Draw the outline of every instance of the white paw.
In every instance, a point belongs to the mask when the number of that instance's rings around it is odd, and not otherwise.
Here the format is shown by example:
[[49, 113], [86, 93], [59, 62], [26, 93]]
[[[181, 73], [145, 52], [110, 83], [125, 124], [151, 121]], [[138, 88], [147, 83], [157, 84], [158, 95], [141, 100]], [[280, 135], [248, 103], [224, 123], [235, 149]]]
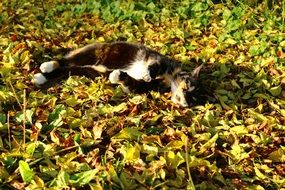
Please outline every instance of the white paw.
[[41, 64], [40, 69], [42, 73], [49, 73], [56, 69], [58, 66], [59, 68], [59, 65], [57, 61], [48, 61], [50, 62], [45, 62]]
[[33, 82], [36, 86], [40, 86], [45, 83], [47, 82], [47, 80], [43, 74], [39, 73], [38, 73], [34, 75]]
[[119, 76], [120, 78], [120, 72], [121, 74], [120, 70], [116, 70], [112, 71], [109, 75], [109, 79], [112, 84], [117, 84], [120, 80]]

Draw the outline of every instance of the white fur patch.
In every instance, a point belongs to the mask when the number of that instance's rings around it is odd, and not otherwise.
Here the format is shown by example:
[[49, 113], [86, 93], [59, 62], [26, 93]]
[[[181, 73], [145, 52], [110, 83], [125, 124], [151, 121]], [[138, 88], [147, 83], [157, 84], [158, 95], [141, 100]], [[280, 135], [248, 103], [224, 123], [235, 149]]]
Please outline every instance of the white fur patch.
[[147, 82], [149, 82], [151, 81], [151, 77], [149, 72], [148, 67], [145, 62], [144, 60], [137, 60], [132, 63], [131, 64], [127, 69], [122, 69], [122, 71], [126, 72], [128, 75], [137, 80], [143, 80]]
[[151, 78], [148, 67], [150, 65], [154, 62], [153, 59], [148, 59], [150, 60], [145, 61], [146, 54], [144, 50], [139, 50], [137, 53], [136, 57], [133, 62], [130, 63], [130, 66], [125, 69], [122, 69], [122, 71], [126, 72], [128, 75], [137, 80], [143, 80], [147, 82], [151, 82]]
[[43, 74], [39, 73], [38, 73], [34, 75], [33, 82], [36, 86], [39, 86], [47, 82], [47, 80]]
[[54, 70], [59, 67], [59, 63], [56, 61], [48, 61], [50, 62], [45, 62], [41, 64], [40, 69], [42, 73], [49, 73], [53, 71]]
[[117, 84], [120, 80], [119, 81], [120, 71], [119, 70], [116, 70], [112, 71], [109, 75], [109, 79], [112, 84]]

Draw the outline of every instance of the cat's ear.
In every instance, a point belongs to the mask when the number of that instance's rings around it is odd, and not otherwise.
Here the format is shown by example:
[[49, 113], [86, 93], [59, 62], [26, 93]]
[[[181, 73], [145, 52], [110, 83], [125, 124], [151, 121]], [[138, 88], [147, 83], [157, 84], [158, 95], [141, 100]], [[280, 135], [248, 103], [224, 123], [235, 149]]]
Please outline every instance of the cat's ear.
[[191, 75], [192, 77], [197, 79], [199, 76], [200, 70], [201, 70], [203, 66], [201, 63], [201, 65], [195, 68], [191, 73]]

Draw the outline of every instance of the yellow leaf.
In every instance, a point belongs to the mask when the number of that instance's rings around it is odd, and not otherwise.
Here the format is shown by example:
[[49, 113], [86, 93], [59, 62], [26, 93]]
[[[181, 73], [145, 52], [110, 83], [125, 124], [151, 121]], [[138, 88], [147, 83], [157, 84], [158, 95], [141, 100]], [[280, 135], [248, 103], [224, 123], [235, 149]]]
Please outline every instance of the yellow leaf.
[[136, 140], [142, 136], [140, 135], [144, 134], [141, 132], [136, 128], [125, 128], [123, 129], [117, 134], [112, 137], [112, 139], [121, 139], [132, 140]]
[[207, 149], [212, 147], [216, 144], [215, 143], [219, 136], [217, 132], [212, 138], [200, 147], [200, 151], [198, 152], [201, 154], [207, 150]]
[[140, 157], [140, 154], [141, 148], [137, 143], [136, 145], [132, 146], [134, 145], [130, 145], [122, 146], [120, 150], [120, 151], [123, 156], [125, 161], [130, 162], [137, 162]]
[[177, 149], [181, 149], [184, 144], [182, 141], [176, 140], [174, 140], [170, 142], [166, 145], [166, 148], [173, 150], [174, 148], [174, 150]]
[[274, 162], [279, 162], [284, 163], [285, 161], [285, 147], [284, 149], [280, 148], [279, 149], [274, 151], [270, 153], [268, 158]]
[[230, 129], [230, 131], [234, 133], [239, 135], [243, 135], [248, 133], [248, 129], [244, 126], [242, 125], [238, 125], [240, 126], [235, 126]]

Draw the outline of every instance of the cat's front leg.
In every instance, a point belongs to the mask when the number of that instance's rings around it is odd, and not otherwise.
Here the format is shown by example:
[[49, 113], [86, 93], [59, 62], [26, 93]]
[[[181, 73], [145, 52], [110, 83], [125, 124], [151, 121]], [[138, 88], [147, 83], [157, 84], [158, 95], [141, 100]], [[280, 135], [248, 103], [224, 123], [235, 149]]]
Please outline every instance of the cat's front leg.
[[185, 88], [185, 84], [186, 85], [184, 81], [179, 81], [171, 80], [170, 82], [172, 95], [171, 96], [171, 101], [176, 104], [177, 104], [182, 107], [188, 107], [188, 105], [185, 94], [184, 95], [184, 91], [183, 89]]
[[130, 93], [130, 91], [128, 87], [124, 85], [123, 81], [121, 80], [120, 76], [122, 72], [119, 70], [117, 69], [113, 71], [109, 74], [109, 81], [113, 84], [120, 84], [120, 85], [122, 89], [125, 93]]
[[112, 71], [109, 75], [109, 81], [113, 84], [118, 84], [120, 81], [120, 77], [121, 71], [119, 70], [116, 70]]

